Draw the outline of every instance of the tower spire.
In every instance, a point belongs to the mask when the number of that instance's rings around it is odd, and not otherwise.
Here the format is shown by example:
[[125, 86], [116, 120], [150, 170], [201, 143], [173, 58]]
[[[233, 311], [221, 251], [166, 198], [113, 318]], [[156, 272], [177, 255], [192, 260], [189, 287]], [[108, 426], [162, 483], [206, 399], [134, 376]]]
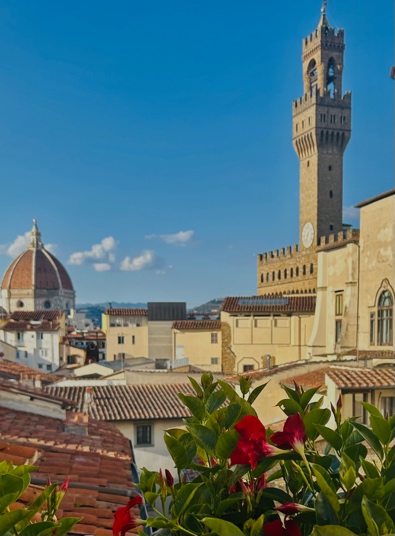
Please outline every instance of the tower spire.
[[328, 19], [326, 15], [326, 9], [328, 4], [328, 0], [322, 0], [321, 15], [319, 23], [319, 27], [330, 27]]
[[31, 233], [31, 237], [29, 246], [30, 248], [39, 249], [43, 248], [43, 244], [41, 240], [41, 234], [38, 228], [37, 224], [37, 220], [35, 217], [33, 220], [33, 227]]

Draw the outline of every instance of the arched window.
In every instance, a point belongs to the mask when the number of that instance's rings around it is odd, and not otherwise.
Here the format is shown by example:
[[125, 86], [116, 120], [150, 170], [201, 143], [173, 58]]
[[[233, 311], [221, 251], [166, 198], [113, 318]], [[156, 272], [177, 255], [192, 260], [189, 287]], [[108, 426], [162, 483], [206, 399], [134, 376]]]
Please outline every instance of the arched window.
[[296, 267], [296, 277], [300, 276], [299, 275], [299, 267]]
[[309, 63], [308, 68], [308, 74], [310, 86], [310, 94], [312, 95], [316, 92], [317, 86], [317, 81], [318, 75], [316, 62], [313, 58]]
[[275, 273], [273, 270], [272, 275], [272, 281], [276, 280], [275, 279]]
[[261, 274], [261, 283], [265, 282], [264, 281], [264, 276], [265, 275]]
[[310, 274], [313, 274], [314, 272], [314, 268], [313, 264], [310, 264]]
[[284, 269], [284, 279], [287, 279], [287, 269]]
[[335, 78], [336, 80], [335, 71], [335, 63], [333, 58], [330, 58], [329, 63], [328, 61], [327, 78], [327, 89], [331, 97], [333, 98], [335, 93]]
[[303, 275], [306, 275], [306, 265], [303, 265]]
[[267, 273], [266, 276], [266, 282], [269, 282], [269, 273]]
[[281, 280], [281, 270], [278, 270], [278, 279]]
[[292, 267], [290, 270], [290, 277], [292, 278], [294, 275], [294, 270]]
[[392, 344], [393, 336], [393, 300], [391, 294], [387, 289], [381, 293], [378, 303], [377, 318], [377, 336], [378, 336], [377, 340], [379, 345], [388, 345]]

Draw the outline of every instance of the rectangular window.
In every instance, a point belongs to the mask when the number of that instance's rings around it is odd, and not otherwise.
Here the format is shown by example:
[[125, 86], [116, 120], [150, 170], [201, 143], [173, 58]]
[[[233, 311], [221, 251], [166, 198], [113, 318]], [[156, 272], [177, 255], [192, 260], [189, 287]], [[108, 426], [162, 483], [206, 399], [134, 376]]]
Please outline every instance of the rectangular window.
[[17, 351], [16, 354], [16, 358], [19, 359], [20, 357], [19, 351]]
[[42, 369], [43, 368], [43, 364], [41, 363], [39, 363], [38, 366], [39, 369]]
[[216, 333], [211, 333], [211, 343], [214, 344], [218, 343], [218, 334]]
[[40, 355], [43, 357], [47, 357], [47, 350], [45, 349], [41, 349], [40, 351]]
[[28, 353], [29, 352], [25, 351], [25, 358], [28, 358]]
[[132, 343], [134, 346], [135, 342], [135, 337], [136, 336], [132, 335]]
[[341, 333], [342, 321], [340, 320], [336, 320], [335, 323], [335, 342], [337, 345], [340, 341]]
[[370, 345], [374, 345], [375, 343], [375, 313], [370, 313]]
[[142, 425], [136, 425], [136, 446], [151, 446], [153, 445], [152, 438], [152, 425], [150, 424], [146, 424]]
[[385, 416], [391, 416], [395, 414], [395, 397], [383, 396], [381, 399], [381, 411], [384, 417]]
[[252, 364], [248, 364], [250, 365], [243, 365], [243, 372], [246, 372], [254, 370], [254, 365]]
[[48, 371], [52, 371], [52, 365], [51, 364], [47, 364], [46, 366], [46, 370]]
[[219, 358], [217, 357], [211, 357], [211, 364], [214, 365], [218, 365], [219, 361]]
[[43, 340], [44, 336], [45, 335], [41, 332], [38, 333], [38, 338], [39, 340]]
[[343, 293], [336, 293], [335, 296], [335, 315], [338, 316], [342, 316], [343, 314]]
[[19, 341], [23, 341], [23, 333], [21, 332], [17, 332], [17, 340]]
[[118, 344], [124, 344], [124, 336], [118, 336]]

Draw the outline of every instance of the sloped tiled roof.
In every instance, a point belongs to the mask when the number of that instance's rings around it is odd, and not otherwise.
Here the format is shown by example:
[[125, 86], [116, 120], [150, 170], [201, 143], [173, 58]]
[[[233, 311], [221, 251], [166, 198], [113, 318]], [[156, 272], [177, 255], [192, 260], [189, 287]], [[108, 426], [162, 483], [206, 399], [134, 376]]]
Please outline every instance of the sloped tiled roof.
[[378, 387], [385, 388], [395, 388], [395, 372], [394, 367], [359, 368], [359, 367], [352, 368], [340, 367], [331, 367], [327, 373], [327, 374], [335, 383], [339, 389], [349, 389], [372, 388]]
[[55, 310], [50, 311], [44, 310], [39, 310], [35, 311], [17, 311], [12, 313], [9, 317], [10, 320], [14, 320], [19, 321], [17, 320], [30, 321], [38, 321], [45, 320], [50, 321], [57, 320], [64, 314], [63, 311]]
[[325, 374], [330, 370], [329, 367], [326, 367], [321, 369], [309, 372], [298, 376], [290, 377], [282, 381], [283, 384], [288, 385], [294, 385], [294, 382], [306, 390], [312, 388], [325, 387]]
[[38, 379], [43, 382], [48, 383], [53, 383], [59, 380], [58, 377], [51, 374], [45, 373], [22, 364], [15, 362], [2, 358], [0, 358], [0, 378], [4, 378], [17, 380], [24, 379]]
[[20, 311], [12, 313], [7, 319], [7, 322], [0, 328], [6, 331], [41, 331], [39, 332], [55, 331], [59, 330], [61, 317], [64, 313], [61, 311]]
[[106, 308], [105, 310], [105, 314], [107, 315], [124, 316], [147, 316], [148, 312], [148, 310], [144, 308]]
[[190, 330], [221, 330], [221, 324], [220, 320], [180, 320], [173, 322], [172, 329], [183, 330], [181, 331]]
[[[131, 467], [132, 458], [129, 440], [121, 434], [113, 424], [91, 420], [78, 424], [86, 433], [74, 433], [67, 428], [62, 420], [3, 408], [0, 407], [0, 459], [6, 459], [15, 463], [34, 463], [38, 468], [32, 475], [32, 482], [45, 485], [48, 478], [53, 482], [61, 482], [70, 476], [70, 484], [57, 515], [83, 517], [82, 521], [73, 528], [73, 533], [101, 536], [112, 536], [111, 528], [115, 509], [127, 503], [129, 495], [134, 495]], [[41, 491], [40, 487], [32, 485], [24, 493], [21, 498], [22, 504], [31, 503]]]
[[242, 297], [228, 297], [224, 299], [221, 307], [221, 311], [231, 313], [272, 313], [276, 312], [280, 313], [305, 312], [314, 312], [315, 308], [316, 298], [314, 295], [287, 295], [277, 294], [275, 295], [269, 295]]
[[[87, 405], [87, 411], [90, 416], [97, 419], [109, 421], [167, 419], [177, 419], [187, 417], [191, 414], [178, 397], [178, 393], [189, 394], [195, 394], [191, 383], [184, 384], [166, 384], [120, 385], [94, 386], [90, 388], [90, 399]], [[49, 393], [75, 401], [77, 405], [77, 409], [81, 412], [85, 399], [86, 387], [81, 386], [65, 387], [52, 386], [45, 389]]]

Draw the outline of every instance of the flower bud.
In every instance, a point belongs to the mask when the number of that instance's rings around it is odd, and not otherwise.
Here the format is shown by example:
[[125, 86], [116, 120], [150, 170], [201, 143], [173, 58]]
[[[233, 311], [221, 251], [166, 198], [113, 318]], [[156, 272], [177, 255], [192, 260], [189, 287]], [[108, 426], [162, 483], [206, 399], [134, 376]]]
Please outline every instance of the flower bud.
[[165, 469], [165, 473], [166, 481], [167, 486], [172, 487], [174, 484], [174, 479], [172, 475], [168, 469]]

